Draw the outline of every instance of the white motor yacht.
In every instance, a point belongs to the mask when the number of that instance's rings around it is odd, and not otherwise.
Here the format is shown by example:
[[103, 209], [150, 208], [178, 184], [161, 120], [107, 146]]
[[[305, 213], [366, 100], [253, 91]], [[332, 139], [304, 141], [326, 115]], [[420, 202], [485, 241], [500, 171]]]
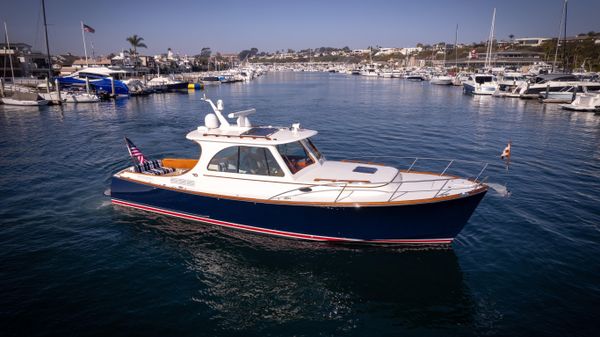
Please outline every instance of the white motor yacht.
[[451, 85], [452, 83], [453, 78], [447, 75], [435, 75], [431, 77], [430, 82], [431, 84], [440, 85]]
[[201, 146], [200, 158], [193, 159], [171, 158], [148, 160], [126, 139], [132, 158], [140, 163], [120, 170], [112, 176], [110, 193], [113, 204], [228, 228], [295, 239], [335, 242], [379, 244], [450, 244], [467, 222], [487, 191], [488, 186], [478, 180], [484, 169], [478, 167], [470, 179], [449, 174], [448, 170], [454, 161], [450, 161], [441, 173], [420, 172], [413, 169], [419, 158], [411, 158], [412, 165], [405, 170], [379, 163], [351, 160], [328, 160], [317, 148], [311, 139], [318, 132], [302, 128], [298, 122], [289, 127], [255, 126], [248, 120], [254, 109], [230, 113], [226, 116], [237, 121], [231, 123], [223, 113], [223, 103], [219, 100], [216, 105], [204, 97], [214, 111], [204, 118], [204, 125], [191, 130], [185, 137]]
[[468, 94], [479, 95], [492, 95], [498, 88], [498, 84], [494, 75], [488, 74], [473, 74], [469, 76], [467, 81], [463, 82], [463, 91]]
[[538, 98], [541, 93], [546, 92], [563, 92], [571, 88], [586, 88], [587, 91], [600, 91], [600, 82], [584, 81], [581, 80], [577, 77], [571, 74], [547, 74], [543, 75], [539, 75], [531, 82], [522, 83], [518, 88], [518, 92], [522, 98]]

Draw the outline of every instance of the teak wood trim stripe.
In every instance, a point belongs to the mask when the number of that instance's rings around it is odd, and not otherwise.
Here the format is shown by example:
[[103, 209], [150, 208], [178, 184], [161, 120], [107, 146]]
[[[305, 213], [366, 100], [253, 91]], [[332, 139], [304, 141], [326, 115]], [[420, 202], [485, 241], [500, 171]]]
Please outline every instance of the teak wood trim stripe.
[[375, 206], [394, 206], [413, 205], [433, 203], [464, 198], [478, 194], [487, 191], [488, 185], [483, 185], [479, 188], [463, 194], [458, 194], [433, 198], [385, 202], [314, 202], [292, 201], [273, 200], [234, 196], [223, 195], [203, 192], [191, 191], [164, 186], [151, 183], [138, 181], [124, 177], [117, 177], [114, 179], [120, 179], [134, 183], [177, 192], [182, 193], [197, 195], [219, 199], [224, 199], [250, 202], [254, 203], [271, 204], [298, 206], [311, 206], [334, 207], [352, 207]]

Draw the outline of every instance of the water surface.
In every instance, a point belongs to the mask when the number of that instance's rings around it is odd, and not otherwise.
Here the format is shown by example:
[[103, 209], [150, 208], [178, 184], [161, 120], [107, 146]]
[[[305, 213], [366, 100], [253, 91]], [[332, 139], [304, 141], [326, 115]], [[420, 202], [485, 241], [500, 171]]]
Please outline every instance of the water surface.
[[[122, 137], [130, 137], [146, 156], [159, 158], [164, 156], [195, 157], [200, 148], [185, 139], [185, 134], [201, 124], [210, 107], [200, 100], [203, 92], [160, 94], [88, 105], [34, 108], [0, 107], [0, 332], [2, 336], [91, 335], [265, 336], [366, 335], [557, 335], [591, 336], [597, 332], [600, 302], [600, 117], [589, 113], [568, 112], [532, 101], [464, 96], [460, 89], [392, 79], [378, 79], [336, 74], [298, 73], [271, 73], [254, 81], [208, 88], [208, 97], [224, 99], [227, 112], [255, 107], [254, 124], [290, 125], [294, 122], [319, 130], [316, 143], [327, 157], [336, 159], [387, 156], [451, 158], [488, 162], [487, 181], [511, 192], [510, 198], [490, 190], [451, 248], [410, 249], [339, 246], [265, 237], [111, 206], [105, 194], [112, 174], [130, 163]], [[508, 172], [498, 157], [509, 139], [513, 144], [513, 159]], [[475, 175], [480, 167], [456, 165], [456, 172]], [[444, 169], [442, 161], [435, 168], [423, 163], [421, 168]]]

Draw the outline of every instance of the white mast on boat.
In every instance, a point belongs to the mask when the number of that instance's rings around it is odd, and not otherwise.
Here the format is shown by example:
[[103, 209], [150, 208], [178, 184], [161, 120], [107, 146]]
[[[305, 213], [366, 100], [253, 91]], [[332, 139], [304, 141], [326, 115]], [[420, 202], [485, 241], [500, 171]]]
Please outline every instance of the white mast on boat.
[[82, 35], [84, 50], [86, 65], [87, 66], [89, 66], [88, 61], [87, 50], [86, 45], [85, 34], [84, 25], [83, 21], [81, 21], [81, 25]]
[[560, 23], [555, 52], [554, 61], [552, 66], [552, 70], [553, 74], [556, 69], [557, 57], [558, 57], [559, 45], [561, 38], [563, 28], [563, 24], [564, 24], [564, 28], [565, 34], [564, 38], [565, 40], [565, 49], [566, 47], [566, 19], [567, 1], [569, 0], [564, 0], [563, 9]]
[[[50, 81], [52, 77], [52, 63], [50, 54], [49, 45], [48, 34], [46, 17], [45, 4], [45, 0], [42, 0], [42, 9], [43, 13], [44, 29], [45, 34], [46, 50], [47, 54], [48, 70], [48, 81]], [[49, 89], [48, 85], [47, 84], [47, 89]]]
[[455, 40], [454, 46], [455, 52], [455, 66], [457, 69], [458, 71], [458, 49], [457, 45], [458, 33], [458, 24], [456, 25]]
[[492, 54], [493, 44], [495, 26], [496, 8], [494, 8], [492, 22], [489, 36], [488, 40], [488, 44], [486, 54], [486, 58], [484, 66], [484, 69], [491, 69], [492, 57], [491, 52]]
[[5, 20], [4, 24], [5, 32], [5, 38], [8, 49], [7, 51], [9, 54], [9, 60], [11, 71], [11, 75], [13, 88], [14, 88], [15, 82], [14, 69], [12, 59], [12, 55], [13, 51], [11, 51], [9, 38], [8, 35], [7, 24]]

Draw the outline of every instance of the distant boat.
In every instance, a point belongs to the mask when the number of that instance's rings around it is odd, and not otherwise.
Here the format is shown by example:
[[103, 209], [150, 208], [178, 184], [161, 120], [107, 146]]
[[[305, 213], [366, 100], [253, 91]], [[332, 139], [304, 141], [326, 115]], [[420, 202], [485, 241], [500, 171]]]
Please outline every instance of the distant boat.
[[78, 93], [75, 92], [71, 93], [67, 93], [63, 95], [60, 96], [64, 98], [64, 102], [69, 103], [95, 103], [100, 101], [100, 99], [97, 95], [89, 93], [84, 93], [86, 92]]
[[449, 76], [445, 75], [436, 75], [432, 77], [430, 81], [431, 84], [440, 85], [452, 85], [453, 78]]
[[26, 99], [22, 99], [11, 97], [2, 97], [4, 98], [0, 98], [0, 100], [3, 104], [7, 105], [22, 106], [41, 106], [48, 105], [49, 101], [48, 100], [34, 99], [36, 100]]
[[220, 78], [216, 76], [206, 76], [201, 78], [201, 83], [205, 85], [219, 85], [222, 83]]
[[588, 91], [600, 91], [600, 82], [584, 81], [580, 80], [578, 77], [571, 74], [546, 74], [544, 75], [539, 75], [533, 79], [533, 83], [527, 82], [520, 85], [518, 93], [524, 98], [537, 98], [539, 94], [547, 91], [550, 92], [562, 92], [574, 87], [586, 87]]
[[62, 87], [77, 86], [81, 87], [86, 85], [86, 78], [89, 82], [89, 85], [97, 92], [102, 92], [112, 94], [114, 85], [114, 95], [129, 95], [129, 89], [126, 84], [119, 80], [126, 72], [122, 70], [117, 70], [104, 67], [87, 67], [70, 75], [57, 78], [60, 86]]
[[158, 76], [154, 78], [147, 82], [148, 87], [157, 91], [162, 91], [183, 90], [187, 90], [188, 83], [183, 81], [179, 81], [169, 77]]
[[12, 84], [10, 88], [10, 94], [6, 95], [8, 90], [5, 89], [5, 96], [0, 98], [0, 102], [6, 105], [27, 106], [39, 106], [48, 105], [50, 101], [42, 98], [38, 93], [30, 91], [31, 89], [19, 86]]
[[498, 81], [499, 90], [508, 92], [513, 90], [517, 87], [527, 82], [527, 79], [524, 74], [517, 72], [507, 72], [502, 75]]
[[473, 74], [469, 76], [467, 81], [463, 82], [463, 88], [464, 92], [468, 94], [479, 95], [492, 95], [498, 88], [498, 84], [494, 75], [488, 74]]
[[568, 110], [577, 111], [596, 111], [596, 112], [600, 111], [600, 93], [581, 93], [576, 95], [575, 99], [569, 104], [560, 104], [561, 108]]
[[412, 81], [424, 81], [425, 79], [425, 77], [423, 75], [419, 74], [408, 74], [406, 77], [407, 80]]

